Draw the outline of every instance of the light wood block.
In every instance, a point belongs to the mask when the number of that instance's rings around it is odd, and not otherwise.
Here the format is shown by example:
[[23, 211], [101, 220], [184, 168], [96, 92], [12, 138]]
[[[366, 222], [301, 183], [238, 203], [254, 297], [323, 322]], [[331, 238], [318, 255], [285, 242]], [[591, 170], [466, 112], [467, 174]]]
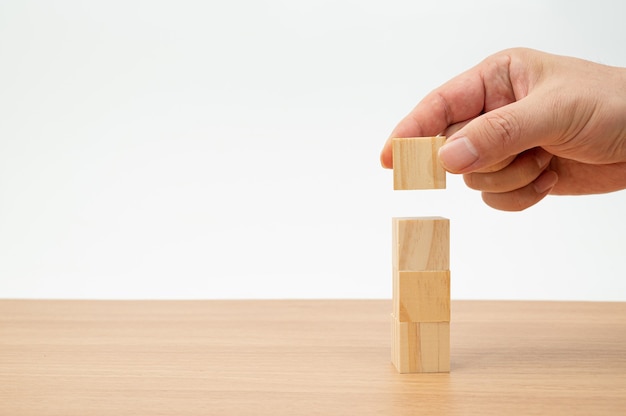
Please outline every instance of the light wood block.
[[442, 217], [416, 217], [412, 218], [392, 218], [392, 258], [393, 268], [399, 271], [444, 271], [449, 270], [449, 220]]
[[435, 137], [394, 138], [392, 141], [394, 181], [394, 190], [440, 189], [445, 189], [446, 185], [446, 173], [439, 161], [438, 154], [438, 150], [445, 142], [445, 137], [441, 136]]
[[401, 322], [391, 313], [392, 351], [392, 362], [399, 373], [427, 373], [450, 372], [450, 329], [449, 322], [428, 323], [410, 322]]
[[394, 304], [393, 314], [402, 322], [450, 322], [450, 271], [396, 271], [394, 275], [396, 289], [395, 293], [398, 299]]
[[395, 268], [393, 268], [392, 275], [392, 312], [395, 316], [399, 316], [398, 312], [400, 309], [400, 296], [399, 271]]

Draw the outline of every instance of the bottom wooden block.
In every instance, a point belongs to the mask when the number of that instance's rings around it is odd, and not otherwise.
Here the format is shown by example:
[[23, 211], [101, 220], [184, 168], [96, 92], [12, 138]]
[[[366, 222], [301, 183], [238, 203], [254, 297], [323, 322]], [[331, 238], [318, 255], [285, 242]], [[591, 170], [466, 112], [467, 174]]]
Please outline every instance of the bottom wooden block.
[[392, 313], [391, 318], [392, 348], [391, 357], [394, 365], [399, 373], [425, 373], [450, 372], [450, 329], [449, 322], [426, 323], [422, 322], [400, 322]]

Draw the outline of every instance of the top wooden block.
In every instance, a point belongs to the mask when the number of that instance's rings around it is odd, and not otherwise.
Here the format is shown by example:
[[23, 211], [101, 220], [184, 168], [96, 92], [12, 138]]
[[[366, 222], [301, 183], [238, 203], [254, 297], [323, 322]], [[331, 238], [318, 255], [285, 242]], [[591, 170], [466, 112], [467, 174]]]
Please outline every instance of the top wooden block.
[[449, 270], [449, 252], [450, 242], [449, 219], [441, 217], [397, 217], [392, 219], [392, 258], [393, 270], [402, 271], [442, 271]]
[[446, 176], [445, 171], [439, 162], [438, 153], [439, 148], [445, 143], [446, 138], [442, 136], [432, 137], [394, 138], [392, 141], [393, 152], [394, 190], [440, 189], [446, 189]]

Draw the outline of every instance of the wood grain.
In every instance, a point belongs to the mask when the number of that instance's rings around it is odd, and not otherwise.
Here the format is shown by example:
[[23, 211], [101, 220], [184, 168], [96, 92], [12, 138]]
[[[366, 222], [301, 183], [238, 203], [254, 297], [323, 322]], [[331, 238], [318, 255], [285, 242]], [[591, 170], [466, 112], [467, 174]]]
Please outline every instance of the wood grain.
[[394, 308], [393, 313], [400, 322], [450, 322], [450, 271], [399, 271], [394, 274], [394, 278], [398, 279], [397, 286], [398, 301], [393, 304], [397, 305], [397, 309]]
[[450, 322], [419, 322], [420, 336], [420, 340], [421, 364], [423, 372], [450, 372]]
[[626, 402], [626, 303], [514, 302], [452, 302], [450, 374], [398, 374], [390, 361], [389, 300], [353, 301], [57, 301], [0, 300], [0, 415], [95, 415], [347, 415], [609, 415], [624, 414]]
[[401, 322], [391, 313], [391, 324], [392, 362], [399, 373], [434, 373], [450, 371], [450, 322], [437, 322], [433, 323], [421, 322]]
[[445, 143], [445, 137], [439, 136], [435, 137], [424, 137], [396, 138], [392, 139], [393, 165], [394, 190], [443, 189], [446, 187], [446, 173], [439, 161], [438, 152], [439, 148]]
[[449, 245], [450, 227], [448, 219], [441, 217], [397, 217], [392, 219], [392, 261], [394, 269], [400, 271], [436, 271], [449, 270]]

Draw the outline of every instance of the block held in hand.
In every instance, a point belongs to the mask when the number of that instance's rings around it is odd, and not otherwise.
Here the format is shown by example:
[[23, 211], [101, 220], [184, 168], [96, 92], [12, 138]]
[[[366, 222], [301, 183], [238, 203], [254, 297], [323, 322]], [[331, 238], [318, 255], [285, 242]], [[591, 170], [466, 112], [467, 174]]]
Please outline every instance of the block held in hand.
[[395, 138], [392, 140], [393, 156], [393, 162], [394, 190], [442, 189], [446, 189], [446, 173], [439, 161], [438, 154], [439, 149], [445, 142], [446, 138], [442, 136], [428, 137]]

